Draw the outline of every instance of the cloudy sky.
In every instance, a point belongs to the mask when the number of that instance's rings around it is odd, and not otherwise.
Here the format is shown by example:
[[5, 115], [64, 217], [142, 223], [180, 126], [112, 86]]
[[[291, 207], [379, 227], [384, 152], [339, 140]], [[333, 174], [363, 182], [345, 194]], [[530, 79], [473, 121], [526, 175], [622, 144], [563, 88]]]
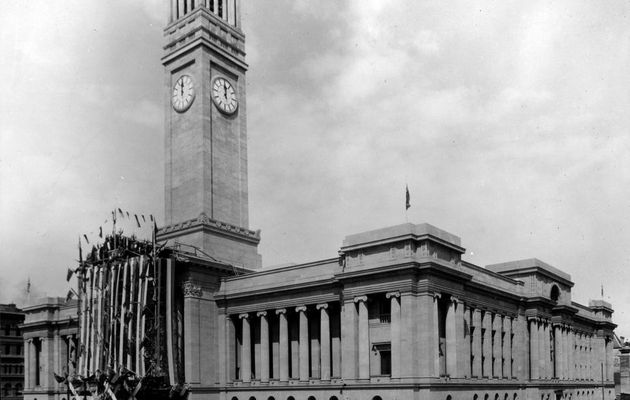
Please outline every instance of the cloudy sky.
[[[560, 1], [483, 2], [359, 1], [256, 1], [244, 1], [243, 27], [247, 36], [250, 228], [262, 230], [261, 255], [266, 266], [334, 257], [345, 235], [404, 222], [428, 222], [460, 236], [469, 262], [482, 265], [535, 256], [569, 273], [574, 281], [573, 300], [584, 303], [602, 295], [614, 305], [619, 335], [630, 335], [630, 251], [630, 131], [630, 3], [624, 0], [604, 2]], [[95, 236], [113, 208], [163, 217], [163, 178], [162, 29], [166, 18], [165, 1], [3, 0], [0, 4], [0, 264], [0, 301], [22, 301], [29, 276], [34, 295], [65, 295], [65, 269], [75, 263], [78, 235]], [[412, 207], [404, 213], [404, 184], [409, 184]]]

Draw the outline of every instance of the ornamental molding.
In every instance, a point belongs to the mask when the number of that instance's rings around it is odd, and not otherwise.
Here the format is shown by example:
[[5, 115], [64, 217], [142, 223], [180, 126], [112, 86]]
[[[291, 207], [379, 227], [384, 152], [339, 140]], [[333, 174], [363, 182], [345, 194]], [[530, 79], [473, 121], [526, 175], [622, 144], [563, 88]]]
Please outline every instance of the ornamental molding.
[[317, 310], [323, 309], [325, 309], [323, 310], [328, 309], [328, 303], [324, 303], [320, 304], [317, 304], [316, 307]]
[[306, 306], [297, 306], [295, 309], [296, 312], [306, 312], [307, 308]]
[[357, 296], [353, 299], [355, 303], [364, 302], [364, 303], [367, 302], [368, 299], [366, 295], [362, 295], [364, 296]]
[[203, 293], [203, 291], [201, 287], [190, 281], [186, 281], [182, 283], [182, 288], [184, 296], [185, 297], [194, 297], [198, 298], [202, 297]]

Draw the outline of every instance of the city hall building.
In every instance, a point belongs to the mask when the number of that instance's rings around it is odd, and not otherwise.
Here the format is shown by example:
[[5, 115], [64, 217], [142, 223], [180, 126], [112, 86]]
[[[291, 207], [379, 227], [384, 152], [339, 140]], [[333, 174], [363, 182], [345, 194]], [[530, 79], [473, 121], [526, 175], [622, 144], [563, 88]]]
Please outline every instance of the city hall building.
[[[610, 400], [614, 399], [611, 305], [601, 300], [582, 305], [572, 301], [570, 275], [535, 258], [480, 267], [462, 260], [465, 249], [459, 237], [429, 224], [403, 224], [346, 236], [338, 249], [331, 249], [330, 259], [266, 270], [257, 249], [261, 233], [249, 228], [248, 218], [245, 36], [241, 28], [239, 0], [171, 0], [164, 47], [165, 145], [165, 223], [156, 238], [167, 246], [159, 268], [164, 277], [164, 358], [160, 360], [171, 384], [186, 384], [190, 399], [243, 400], [551, 400]], [[37, 343], [48, 343], [57, 333], [64, 337], [65, 358], [73, 347], [99, 357], [98, 345], [93, 350], [66, 329], [75, 321], [29, 332], [29, 327], [44, 326], [47, 315], [40, 313], [41, 321], [26, 315], [26, 355], [40, 355]], [[26, 399], [64, 399], [67, 390], [50, 379], [54, 367], [33, 359], [26, 362], [29, 374], [37, 364], [48, 377], [25, 378]], [[122, 344], [118, 361], [135, 372], [149, 367], [140, 356], [130, 357]], [[102, 358], [82, 364], [81, 374], [90, 374], [109, 365]], [[141, 276], [142, 266], [132, 265], [129, 277]], [[145, 321], [129, 316], [139, 328]], [[76, 364], [64, 369], [73, 374]]]

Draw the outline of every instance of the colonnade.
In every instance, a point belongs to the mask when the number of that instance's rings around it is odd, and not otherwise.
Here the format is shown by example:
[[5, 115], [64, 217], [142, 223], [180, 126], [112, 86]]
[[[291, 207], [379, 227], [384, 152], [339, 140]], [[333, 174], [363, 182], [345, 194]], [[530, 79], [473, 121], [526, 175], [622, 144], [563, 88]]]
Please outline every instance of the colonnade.
[[380, 299], [388, 299], [390, 310], [388, 344], [381, 331], [377, 344], [372, 337], [371, 322], [368, 313], [368, 295], [349, 297], [340, 302], [295, 305], [291, 307], [227, 315], [227, 338], [232, 341], [228, 351], [228, 381], [250, 381], [328, 380], [335, 378], [366, 380], [372, 377], [370, 352], [383, 345], [390, 354], [390, 378], [401, 378], [419, 376], [448, 376], [452, 378], [597, 380], [601, 379], [600, 363], [604, 364], [604, 380], [612, 380], [612, 345], [601, 337], [541, 318], [497, 312], [466, 303], [455, 296], [437, 293], [417, 295], [396, 292], [380, 293]]
[[[24, 348], [24, 388], [32, 389], [36, 387], [49, 388], [59, 384], [52, 378], [52, 372], [60, 374], [67, 373], [71, 375], [75, 372], [71, 361], [75, 356], [75, 352], [77, 340], [76, 335], [72, 334], [68, 335], [61, 335], [57, 334], [51, 337], [38, 337], [25, 339]], [[48, 370], [51, 366], [54, 370]]]
[[535, 317], [528, 318], [530, 341], [529, 349], [530, 367], [530, 379], [539, 379], [580, 380], [601, 381], [603, 372], [605, 380], [612, 380], [612, 370], [608, 360], [612, 358], [612, 354], [608, 351], [605, 339], [592, 333], [576, 329], [568, 324], [560, 323], [552, 323], [547, 319]]
[[[370, 379], [370, 354], [371, 348], [368, 312], [368, 295], [351, 297], [341, 306], [339, 302], [308, 304], [291, 307], [230, 315], [226, 319], [228, 336], [234, 340], [233, 357], [228, 359], [231, 379], [246, 382], [256, 381], [265, 382], [272, 380], [286, 381], [291, 380], [307, 381], [314, 379], [326, 381], [335, 378]], [[400, 292], [390, 292], [385, 295], [390, 303], [391, 377], [400, 377], [401, 327]]]
[[470, 340], [471, 346], [471, 376], [481, 378], [511, 378], [516, 376], [514, 365], [516, 351], [514, 341], [515, 336], [513, 326], [514, 317], [472, 307], [470, 311], [472, 324], [471, 336]]

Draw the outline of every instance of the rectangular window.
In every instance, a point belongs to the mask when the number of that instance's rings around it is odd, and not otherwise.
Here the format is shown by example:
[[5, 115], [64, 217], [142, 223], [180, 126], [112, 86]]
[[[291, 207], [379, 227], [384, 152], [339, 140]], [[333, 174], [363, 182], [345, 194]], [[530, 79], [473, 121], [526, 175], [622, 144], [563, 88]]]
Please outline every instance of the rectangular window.
[[374, 355], [376, 359], [372, 360], [376, 363], [375, 367], [380, 368], [377, 371], [376, 368], [372, 369], [372, 374], [377, 376], [381, 375], [391, 375], [391, 343], [382, 343], [380, 344], [374, 344], [373, 349]]

